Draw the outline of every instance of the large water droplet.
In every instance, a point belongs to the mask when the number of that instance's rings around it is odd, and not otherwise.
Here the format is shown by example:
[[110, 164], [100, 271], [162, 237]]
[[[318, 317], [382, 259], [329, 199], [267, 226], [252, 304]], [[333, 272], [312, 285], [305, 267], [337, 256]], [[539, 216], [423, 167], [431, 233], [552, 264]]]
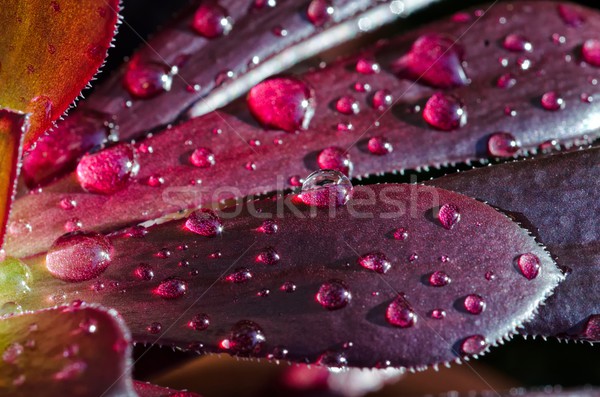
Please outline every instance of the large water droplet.
[[360, 110], [359, 102], [352, 96], [347, 95], [341, 97], [336, 101], [335, 106], [336, 109], [339, 113], [347, 115], [358, 114]]
[[313, 25], [318, 27], [322, 26], [330, 20], [334, 12], [334, 8], [329, 0], [312, 0], [309, 4], [307, 11], [307, 16], [309, 20]]
[[429, 98], [423, 110], [423, 117], [428, 124], [437, 129], [444, 131], [450, 131], [461, 127], [465, 125], [467, 121], [467, 112], [465, 107], [461, 101], [456, 97], [452, 95], [441, 93], [436, 93]]
[[[375, 60], [371, 58], [361, 57], [357, 62], [356, 67], [356, 71], [362, 74], [368, 75], [378, 73], [380, 70], [380, 66]], [[357, 89], [357, 91], [361, 92], [365, 92], [364, 88], [364, 84], [360, 86], [363, 88], [364, 89]], [[356, 83], [359, 84], [361, 83]], [[355, 87], [356, 88], [356, 84]]]
[[141, 99], [147, 99], [155, 96], [165, 91], [169, 91], [172, 84], [172, 76], [168, 68], [163, 65], [153, 64], [143, 64], [135, 59], [128, 64], [124, 77], [124, 85], [127, 90], [133, 97]]
[[223, 230], [223, 226], [221, 220], [215, 212], [209, 209], [201, 209], [192, 213], [185, 222], [185, 228], [194, 233], [207, 237], [214, 237], [221, 234]]
[[402, 328], [407, 328], [411, 327], [416, 323], [417, 319], [417, 315], [403, 296], [397, 296], [388, 306], [386, 310], [386, 320], [392, 325]]
[[330, 280], [330, 281], [323, 283], [320, 287], [316, 295], [316, 300], [320, 305], [329, 310], [336, 310], [345, 307], [351, 300], [352, 296], [350, 291], [346, 285], [340, 280]]
[[253, 115], [263, 126], [271, 128], [280, 129], [289, 132], [294, 132], [301, 129], [307, 129], [315, 111], [314, 94], [308, 85], [302, 81], [292, 77], [275, 77], [266, 80], [258, 84], [251, 89], [247, 97], [247, 103], [250, 110]]
[[533, 50], [533, 46], [530, 41], [523, 36], [518, 34], [510, 34], [505, 37], [503, 44], [504, 48], [510, 51], [516, 52], [520, 52], [525, 51], [529, 52]]
[[479, 315], [481, 313], [485, 310], [486, 304], [484, 300], [480, 295], [474, 294], [470, 294], [465, 297], [464, 302], [464, 306], [467, 311], [468, 312], [475, 315]]
[[390, 143], [388, 139], [382, 136], [376, 136], [370, 138], [368, 142], [368, 149], [370, 153], [380, 156], [385, 155], [393, 151], [393, 147], [391, 143]]
[[438, 213], [438, 219], [440, 223], [444, 228], [449, 230], [453, 228], [460, 220], [461, 216], [459, 208], [455, 204], [448, 203], [441, 206]]
[[521, 272], [527, 279], [531, 280], [537, 277], [539, 273], [540, 269], [540, 262], [539, 258], [535, 255], [531, 253], [527, 253], [520, 255], [517, 259], [517, 263], [519, 268]]
[[80, 161], [77, 167], [76, 173], [78, 181], [82, 188], [89, 192], [105, 194], [111, 194], [123, 189], [127, 186], [131, 178], [135, 176], [139, 170], [139, 166], [134, 148], [128, 144], [119, 144], [114, 146], [92, 154], [86, 154]]
[[353, 167], [349, 153], [340, 147], [333, 146], [324, 149], [317, 155], [317, 163], [322, 170], [336, 170], [348, 176], [351, 174]]
[[384, 274], [391, 269], [391, 264], [387, 257], [383, 253], [379, 252], [374, 252], [359, 257], [358, 264], [367, 269], [382, 274]]
[[373, 94], [372, 103], [373, 108], [377, 110], [382, 111], [390, 107], [393, 103], [393, 97], [390, 91], [386, 89], [382, 89], [377, 91]]
[[76, 232], [64, 235], [60, 237], [55, 241], [46, 255], [46, 267], [53, 276], [65, 281], [78, 282], [92, 279], [99, 276], [109, 265], [111, 261], [112, 245], [110, 241], [104, 236], [97, 233]]
[[504, 132], [498, 132], [491, 135], [488, 139], [487, 148], [488, 152], [491, 156], [500, 157], [511, 157], [518, 153], [520, 149], [520, 144], [517, 140], [512, 134]]
[[0, 301], [5, 302], [10, 301], [16, 298], [20, 295], [30, 292], [30, 284], [32, 277], [29, 267], [23, 262], [18, 259], [9, 257], [0, 262]]
[[192, 22], [192, 28], [199, 34], [207, 38], [214, 38], [228, 34], [231, 31], [233, 22], [229, 15], [227, 10], [221, 6], [215, 1], [211, 1], [207, 2], [204, 2], [199, 6], [194, 15]]
[[551, 91], [544, 94], [541, 99], [541, 104], [544, 109], [550, 111], [556, 111], [561, 109], [565, 107], [565, 102], [563, 98], [557, 93], [553, 91]]
[[195, 166], [201, 168], [207, 168], [212, 167], [215, 163], [215, 157], [212, 151], [209, 148], [201, 147], [195, 150], [190, 157], [190, 162]]
[[261, 327], [253, 321], [243, 320], [235, 324], [231, 330], [228, 339], [223, 340], [220, 344], [222, 348], [229, 350], [232, 354], [243, 355], [258, 354], [266, 342], [266, 338]]
[[596, 39], [590, 39], [585, 41], [582, 47], [582, 55], [584, 60], [589, 64], [600, 68], [600, 40]]
[[279, 262], [280, 258], [279, 253], [278, 255], [277, 251], [273, 248], [270, 247], [265, 249], [256, 256], [256, 260], [257, 262], [269, 265], [273, 265]]
[[304, 204], [320, 207], [339, 206], [345, 205], [351, 197], [353, 192], [353, 187], [351, 182], [345, 175], [338, 171], [334, 170], [322, 170], [314, 172], [308, 176], [302, 185], [302, 189], [298, 197]]
[[152, 268], [149, 264], [140, 264], [135, 268], [134, 273], [135, 277], [141, 280], [152, 280], [154, 277], [154, 272]]
[[397, 61], [395, 66], [400, 76], [419, 81], [431, 86], [439, 88], [447, 88], [467, 85], [469, 81], [462, 66], [463, 48], [452, 38], [436, 34], [428, 34], [417, 39], [408, 53]]
[[187, 291], [188, 287], [187, 282], [176, 278], [167, 278], [160, 283], [153, 291], [153, 293], [164, 299], [174, 299], [182, 297]]
[[487, 348], [488, 344], [485, 337], [481, 335], [473, 335], [464, 339], [461, 345], [461, 353], [467, 355], [474, 355], [478, 354], [482, 352]]
[[429, 280], [430, 285], [436, 287], [440, 287], [448, 285], [451, 281], [451, 279], [445, 272], [441, 271], [435, 271], [430, 275]]

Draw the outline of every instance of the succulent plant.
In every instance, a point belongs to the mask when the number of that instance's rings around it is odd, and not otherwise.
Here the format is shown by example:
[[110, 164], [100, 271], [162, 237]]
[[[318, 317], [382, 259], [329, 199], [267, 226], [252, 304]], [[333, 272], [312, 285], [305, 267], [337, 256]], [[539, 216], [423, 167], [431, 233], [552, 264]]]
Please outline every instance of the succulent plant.
[[[272, 395], [363, 395], [401, 374], [475, 359], [516, 335], [593, 342], [600, 340], [600, 225], [600, 172], [598, 80], [600, 76], [600, 12], [581, 4], [540, 1], [496, 2], [462, 10], [463, 5], [425, 0], [297, 0], [213, 0], [172, 3], [179, 13], [96, 86], [67, 116], [65, 112], [103, 64], [120, 21], [119, 12], [135, 0], [69, 0], [20, 2], [9, 0], [0, 10], [6, 31], [0, 41], [0, 392], [12, 396], [195, 396], [194, 392], [178, 391], [135, 380], [132, 345], [169, 346], [177, 351], [296, 363], [265, 390]], [[568, 392], [558, 389], [511, 391], [510, 395], [600, 395], [597, 389], [583, 388]], [[423, 9], [440, 17], [421, 25]]]

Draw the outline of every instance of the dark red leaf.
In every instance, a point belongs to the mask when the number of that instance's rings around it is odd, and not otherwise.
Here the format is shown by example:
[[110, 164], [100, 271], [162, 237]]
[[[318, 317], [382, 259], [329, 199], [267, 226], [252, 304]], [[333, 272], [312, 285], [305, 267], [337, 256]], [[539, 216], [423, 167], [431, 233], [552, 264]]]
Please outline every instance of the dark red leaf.
[[556, 336], [600, 340], [600, 280], [600, 225], [597, 221], [600, 217], [598, 202], [600, 195], [600, 148], [591, 149], [478, 169], [433, 180], [429, 184], [459, 192], [486, 202], [512, 214], [525, 227], [531, 230], [546, 247], [567, 274], [566, 279], [540, 309], [538, 314], [525, 328], [524, 332], [531, 335]]
[[[44, 269], [44, 257], [30, 260], [36, 282], [23, 306], [28, 308], [46, 305], [44, 297], [50, 291], [64, 291], [66, 299], [77, 298], [114, 307], [124, 316], [137, 341], [205, 351], [313, 362], [332, 367], [349, 366], [389, 366], [422, 367], [478, 354], [510, 335], [518, 324], [530, 317], [537, 306], [562, 277], [547, 253], [522, 229], [505, 216], [482, 203], [451, 192], [412, 185], [378, 185], [355, 188], [353, 199], [332, 211], [290, 203], [300, 198], [289, 197], [284, 201], [262, 200], [220, 212], [224, 229], [220, 236], [209, 237], [192, 232], [182, 219], [152, 227], [132, 238], [132, 233], [112, 237], [111, 264], [99, 278], [79, 283], [66, 283], [54, 278]], [[519, 256], [530, 252], [539, 258], [542, 272], [530, 281], [515, 265]], [[452, 203], [460, 212], [460, 220], [448, 231], [436, 217], [440, 207]], [[451, 280], [446, 286], [431, 285], [431, 274], [443, 270]], [[263, 233], [265, 217], [273, 216], [277, 226], [277, 233]], [[379, 267], [359, 257], [371, 254], [376, 262], [386, 260], [390, 265]], [[398, 240], [393, 234], [399, 228], [405, 228], [408, 237]]]
[[53, 396], [135, 396], [130, 376], [131, 362], [130, 336], [122, 320], [114, 311], [83, 304], [71, 305], [3, 318], [0, 322], [2, 361], [0, 368], [0, 394], [14, 397], [38, 395]]
[[[399, 37], [355, 57], [300, 77], [314, 93], [315, 112], [305, 131], [294, 134], [260, 128], [242, 101], [225, 112], [214, 112], [142, 141], [138, 146], [140, 170], [135, 182], [111, 196], [85, 194], [72, 176], [50, 185], [41, 193], [18, 200], [15, 206], [15, 219], [21, 219], [32, 227], [32, 233], [9, 235], [8, 252], [21, 256], [43, 251], [65, 231], [65, 224], [76, 218], [87, 230], [106, 231], [159, 217], [180, 210], [214, 203], [224, 199], [289, 188], [318, 167], [333, 167], [349, 173], [352, 163], [354, 175], [362, 176], [381, 172], [423, 168], [487, 158], [489, 140], [493, 155], [510, 156], [552, 146], [552, 140], [567, 145], [579, 140], [592, 139], [598, 135], [600, 101], [582, 102], [579, 95], [591, 88], [589, 79], [600, 78], [600, 69], [578, 62], [578, 46], [600, 29], [600, 20], [596, 11], [588, 10], [585, 24], [575, 31], [565, 25], [556, 8], [545, 3], [518, 2], [493, 6], [474, 26], [448, 19]], [[416, 39], [426, 37], [411, 54], [417, 60], [432, 32], [460, 39], [450, 51], [464, 61], [461, 66], [472, 83], [450, 89], [435, 97], [438, 106], [426, 106], [426, 101], [439, 90], [396, 76], [390, 68], [406, 57]], [[289, 97], [289, 105], [281, 109], [264, 105], [252, 108], [290, 117], [302, 127], [309, 115], [295, 112], [289, 107], [309, 105], [312, 101], [301, 101], [304, 91], [296, 89]], [[501, 47], [505, 36], [518, 31], [533, 44], [532, 53], [514, 53]], [[558, 91], [566, 104], [565, 110], [546, 111], [539, 102], [546, 91]], [[512, 88], [496, 87], [498, 77], [511, 72], [518, 82]], [[213, 162], [207, 158], [202, 167], [195, 166], [191, 157], [195, 150], [202, 150], [205, 156], [214, 155]], [[76, 208], [66, 211], [57, 204], [68, 196], [78, 203]], [[556, 31], [570, 37], [564, 45], [557, 45], [549, 39]], [[518, 60], [524, 56], [533, 63], [529, 69], [522, 70]], [[467, 107], [467, 124], [449, 132], [444, 130], [465, 124], [461, 104]], [[388, 106], [390, 96], [397, 102], [389, 111], [373, 109]], [[507, 106], [517, 113], [513, 118], [504, 114]], [[365, 83], [371, 87], [371, 92], [357, 92]], [[523, 148], [514, 147], [510, 133]], [[451, 112], [447, 115], [438, 112], [445, 107]], [[425, 116], [414, 109], [424, 106]], [[441, 84], [429, 78], [427, 85]], [[497, 60], [507, 58], [507, 67]]]

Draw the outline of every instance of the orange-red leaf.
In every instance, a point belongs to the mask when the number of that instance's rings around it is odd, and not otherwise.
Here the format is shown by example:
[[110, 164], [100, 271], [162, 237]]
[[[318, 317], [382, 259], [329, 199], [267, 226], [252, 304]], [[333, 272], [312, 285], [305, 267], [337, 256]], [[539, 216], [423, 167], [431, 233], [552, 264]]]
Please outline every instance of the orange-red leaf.
[[62, 115], [101, 66], [114, 35], [117, 20], [118, 0], [71, 0], [37, 1], [5, 0], [0, 8], [0, 22], [2, 26], [2, 35], [0, 35], [0, 108], [7, 108], [32, 113], [31, 126], [25, 140], [25, 145], [30, 146], [36, 138], [50, 127], [52, 122]]
[[14, 194], [16, 179], [18, 171], [18, 160], [21, 153], [22, 139], [27, 127], [27, 115], [22, 113], [15, 112], [8, 110], [0, 109], [0, 248], [2, 247], [5, 230], [9, 212]]

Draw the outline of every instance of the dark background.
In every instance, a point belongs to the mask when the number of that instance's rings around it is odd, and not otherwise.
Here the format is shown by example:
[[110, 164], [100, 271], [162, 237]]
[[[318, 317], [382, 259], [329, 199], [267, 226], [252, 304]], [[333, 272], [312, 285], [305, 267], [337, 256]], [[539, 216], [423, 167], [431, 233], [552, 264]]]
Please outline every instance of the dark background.
[[[512, 342], [496, 348], [477, 362], [476, 366], [508, 379], [511, 386], [529, 386], [534, 387], [546, 385], [580, 386], [586, 384], [600, 385], [600, 345], [592, 346], [588, 344], [570, 343], [561, 343], [555, 340], [525, 340], [517, 336]], [[111, 49], [109, 58], [99, 78], [100, 82], [104, 78], [141, 44], [142, 38], [147, 39], [173, 16], [176, 12], [190, 2], [186, 0], [124, 0], [123, 16], [126, 22], [121, 25], [116, 41], [116, 48]], [[138, 359], [135, 369], [136, 379], [151, 379], [194, 358], [191, 354], [173, 352], [169, 349], [136, 347], [135, 354]], [[470, 6], [486, 3], [480, 1], [466, 0], [445, 0], [414, 16], [409, 19], [378, 31], [375, 35], [385, 37], [416, 25], [423, 24]], [[396, 182], [409, 182], [409, 176], [388, 176], [369, 178], [361, 183]], [[445, 173], [454, 172], [456, 168], [418, 174], [418, 180], [428, 179]], [[600, 8], [600, 1], [578, 1], [591, 7]], [[437, 377], [444, 374], [428, 371], [429, 380], [435, 384]], [[422, 392], [427, 393], [438, 389], [429, 389], [425, 383]], [[193, 389], [196, 380], [191, 379], [189, 387]], [[459, 165], [458, 169], [468, 169], [469, 167]], [[243, 365], [232, 361], [231, 366]], [[206, 393], [201, 386], [199, 391]], [[246, 371], [254, 371], [251, 367]]]

